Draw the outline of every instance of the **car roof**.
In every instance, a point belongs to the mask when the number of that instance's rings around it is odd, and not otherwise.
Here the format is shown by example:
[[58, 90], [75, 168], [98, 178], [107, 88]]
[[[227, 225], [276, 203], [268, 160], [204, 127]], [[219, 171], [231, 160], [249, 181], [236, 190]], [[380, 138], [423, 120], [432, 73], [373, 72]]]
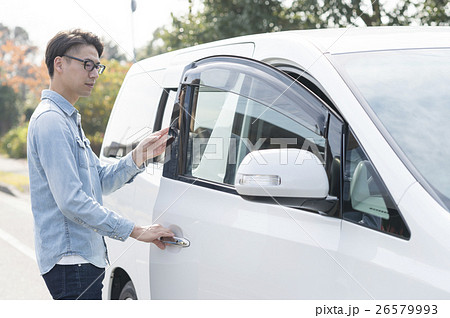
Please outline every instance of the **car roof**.
[[288, 31], [283, 33], [290, 34], [294, 37], [298, 37], [308, 41], [316, 47], [323, 53], [335, 54], [366, 51], [405, 49], [422, 48], [439, 48], [450, 47], [450, 27], [350, 27], [346, 28], [324, 29], [297, 31]]
[[[277, 32], [243, 36], [211, 42], [190, 47], [151, 57], [140, 61], [131, 68], [129, 74], [139, 73], [145, 70], [164, 68], [174, 62], [173, 58], [180, 55], [214, 47], [218, 47], [241, 43], [252, 43], [259, 44], [274, 41], [279, 44], [283, 42], [290, 46], [295, 43], [308, 50], [314, 48], [312, 54], [322, 55], [327, 53], [332, 54], [338, 54], [356, 52], [386, 50], [421, 48], [450, 48], [450, 27], [415, 27], [406, 26], [402, 27], [357, 27], [301, 30]], [[193, 61], [199, 57], [192, 57]], [[279, 48], [284, 50], [287, 48]]]

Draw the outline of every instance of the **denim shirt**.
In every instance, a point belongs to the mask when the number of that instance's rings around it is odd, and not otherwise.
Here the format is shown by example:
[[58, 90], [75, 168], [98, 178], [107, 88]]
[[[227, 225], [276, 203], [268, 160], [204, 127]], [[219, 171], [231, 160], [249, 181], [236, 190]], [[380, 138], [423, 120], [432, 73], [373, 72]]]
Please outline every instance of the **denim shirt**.
[[127, 239], [133, 230], [134, 223], [120, 216], [102, 205], [102, 195], [113, 192], [132, 180], [141, 170], [135, 164], [130, 153], [115, 164], [111, 165], [101, 165], [81, 127], [81, 118], [78, 112], [65, 98], [52, 90], [43, 90], [40, 103], [34, 112], [29, 124], [27, 143], [27, 149], [30, 183], [31, 202], [35, 226], [35, 245], [38, 264], [42, 275], [50, 271], [63, 256], [79, 255], [97, 267], [106, 267], [108, 260], [104, 236], [123, 241]]

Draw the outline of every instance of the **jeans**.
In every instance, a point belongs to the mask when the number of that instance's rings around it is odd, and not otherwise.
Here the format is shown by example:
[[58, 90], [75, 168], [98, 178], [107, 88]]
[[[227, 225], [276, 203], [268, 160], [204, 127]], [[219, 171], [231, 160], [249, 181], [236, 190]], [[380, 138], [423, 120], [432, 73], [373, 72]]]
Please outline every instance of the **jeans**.
[[88, 263], [85, 264], [69, 265], [56, 265], [47, 273], [43, 275], [44, 280], [54, 300], [102, 300], [102, 284], [105, 274], [104, 268], [100, 268]]

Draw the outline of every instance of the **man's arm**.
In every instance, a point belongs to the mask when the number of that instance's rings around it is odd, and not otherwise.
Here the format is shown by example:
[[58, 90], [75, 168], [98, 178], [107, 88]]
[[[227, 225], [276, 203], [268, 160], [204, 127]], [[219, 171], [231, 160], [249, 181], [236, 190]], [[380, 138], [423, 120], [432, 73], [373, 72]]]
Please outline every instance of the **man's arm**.
[[149, 231], [142, 231], [143, 227], [135, 226], [133, 222], [123, 218], [114, 212], [101, 205], [83, 190], [83, 185], [79, 177], [79, 169], [77, 162], [78, 148], [74, 147], [75, 141], [64, 117], [56, 112], [50, 111], [43, 114], [36, 119], [36, 123], [34, 138], [35, 147], [48, 181], [48, 185], [58, 207], [65, 216], [72, 221], [91, 229], [102, 235], [123, 241], [134, 231], [133, 236], [138, 239], [152, 242], [162, 236], [174, 236], [169, 230], [157, 226]]
[[115, 164], [105, 165], [101, 165], [100, 162], [94, 153], [91, 154], [95, 157], [97, 169], [102, 187], [103, 194], [107, 195], [121, 188], [124, 184], [132, 182], [135, 176], [144, 170], [143, 163], [147, 160], [156, 157], [164, 152], [168, 138], [168, 132], [169, 128], [167, 128], [156, 132], [142, 140], [132, 152], [128, 154]]

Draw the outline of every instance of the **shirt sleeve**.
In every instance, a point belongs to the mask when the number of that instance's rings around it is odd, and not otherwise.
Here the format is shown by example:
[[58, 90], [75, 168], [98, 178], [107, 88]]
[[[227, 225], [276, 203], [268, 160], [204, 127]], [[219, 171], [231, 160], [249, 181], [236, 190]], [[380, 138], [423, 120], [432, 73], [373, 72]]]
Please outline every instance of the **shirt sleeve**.
[[35, 147], [41, 163], [46, 175], [50, 190], [59, 209], [67, 218], [75, 222], [91, 229], [102, 235], [124, 241], [131, 233], [134, 227], [134, 223], [122, 217], [116, 213], [100, 204], [83, 190], [83, 186], [78, 173], [76, 141], [72, 134], [64, 117], [58, 113], [53, 111], [49, 111], [40, 115], [36, 120], [35, 133], [34, 137]]
[[118, 161], [117, 163], [108, 165], [101, 165], [101, 164], [97, 156], [92, 151], [92, 154], [96, 161], [96, 165], [98, 173], [102, 188], [102, 192], [105, 196], [119, 189], [124, 185], [133, 181], [135, 177], [146, 169], [137, 167], [132, 157], [132, 152], [129, 153]]

